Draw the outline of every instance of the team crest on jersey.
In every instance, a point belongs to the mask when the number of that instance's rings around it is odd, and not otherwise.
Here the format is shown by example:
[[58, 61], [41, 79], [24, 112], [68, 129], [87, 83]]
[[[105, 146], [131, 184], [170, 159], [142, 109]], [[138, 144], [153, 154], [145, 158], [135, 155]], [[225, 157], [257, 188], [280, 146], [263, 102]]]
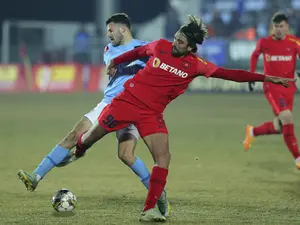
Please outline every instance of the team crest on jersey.
[[106, 53], [107, 52], [109, 48], [108, 45], [104, 48], [104, 53]]
[[159, 58], [154, 58], [153, 62], [153, 66], [154, 68], [158, 68], [161, 62]]
[[191, 67], [191, 64], [189, 62], [185, 61], [183, 61], [182, 66], [184, 69], [187, 69]]
[[207, 65], [207, 62], [204, 60], [198, 57], [196, 58], [204, 64]]

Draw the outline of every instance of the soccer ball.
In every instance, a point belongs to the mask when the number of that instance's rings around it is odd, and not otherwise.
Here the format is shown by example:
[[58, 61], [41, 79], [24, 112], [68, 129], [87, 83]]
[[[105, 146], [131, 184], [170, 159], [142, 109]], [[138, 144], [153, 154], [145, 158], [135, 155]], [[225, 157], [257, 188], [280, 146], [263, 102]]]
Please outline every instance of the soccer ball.
[[69, 212], [73, 211], [76, 207], [77, 203], [77, 199], [75, 195], [69, 190], [65, 188], [58, 190], [52, 198], [51, 202], [54, 209], [58, 212]]

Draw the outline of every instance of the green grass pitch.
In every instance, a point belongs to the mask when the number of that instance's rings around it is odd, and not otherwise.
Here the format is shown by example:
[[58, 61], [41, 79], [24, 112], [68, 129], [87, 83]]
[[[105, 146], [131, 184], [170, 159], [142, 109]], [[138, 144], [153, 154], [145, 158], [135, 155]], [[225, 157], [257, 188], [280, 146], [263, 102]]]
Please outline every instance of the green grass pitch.
[[[173, 208], [172, 214], [166, 224], [300, 224], [300, 171], [296, 170], [292, 157], [286, 148], [281, 136], [263, 137], [257, 139], [252, 149], [248, 152], [244, 152], [242, 146], [245, 125], [249, 123], [255, 125], [273, 118], [273, 114], [262, 94], [193, 94], [183, 96], [171, 103], [165, 114], [170, 136], [170, 145], [172, 157], [167, 186], [168, 196]], [[84, 158], [66, 168], [54, 168], [45, 178], [34, 193], [27, 192], [24, 186], [17, 178], [16, 173], [19, 168], [30, 172], [52, 148], [70, 129], [81, 116], [95, 106], [101, 98], [100, 94], [0, 94], [0, 122], [1, 126], [0, 137], [1, 148], [0, 153], [0, 224], [110, 224], [126, 224], [130, 225], [139, 224], [137, 220], [147, 192], [135, 175], [117, 159], [116, 141], [113, 133], [109, 135], [95, 145]], [[54, 212], [50, 203], [51, 197], [59, 188], [67, 187], [77, 195], [79, 205], [73, 214], [63, 216]], [[152, 159], [142, 140], [137, 147], [136, 154], [145, 161], [150, 169], [152, 166]], [[300, 99], [296, 96], [294, 115], [295, 114], [296, 134], [300, 135], [299, 110]]]

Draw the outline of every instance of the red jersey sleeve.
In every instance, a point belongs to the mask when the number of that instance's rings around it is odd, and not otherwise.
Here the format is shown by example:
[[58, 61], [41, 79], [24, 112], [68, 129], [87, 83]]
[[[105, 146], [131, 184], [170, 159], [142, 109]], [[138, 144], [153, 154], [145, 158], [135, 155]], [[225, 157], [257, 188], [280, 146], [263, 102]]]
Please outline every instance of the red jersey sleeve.
[[262, 51], [261, 52], [262, 46], [261, 48], [262, 44], [262, 39], [261, 39], [257, 41], [255, 50], [253, 52], [250, 59], [250, 70], [251, 72], [255, 72], [256, 71], [256, 67], [257, 65], [258, 59]]
[[297, 54], [299, 60], [300, 58], [300, 40], [299, 40], [296, 42], [297, 46]]
[[287, 35], [288, 40], [289, 40], [295, 43], [296, 47], [296, 54], [299, 60], [300, 56], [300, 39], [292, 35]]
[[160, 40], [159, 40], [146, 44], [148, 45], [141, 46], [132, 50], [129, 51], [113, 59], [114, 64], [118, 64], [126, 62], [131, 62], [144, 57], [148, 56], [152, 56], [156, 47]]
[[147, 50], [147, 55], [150, 56], [152, 56], [154, 53], [156, 47], [161, 41], [162, 40], [159, 40], [151, 42], [144, 46], [147, 48], [146, 52]]
[[200, 76], [210, 77], [218, 68], [215, 64], [209, 62], [204, 60], [201, 58], [197, 57], [198, 62], [197, 65], [197, 74]]
[[218, 68], [211, 76], [211, 77], [216, 78], [238, 82], [254, 82], [259, 81], [263, 82], [265, 79], [265, 75], [261, 74], [254, 73], [243, 70], [237, 70], [221, 68]]

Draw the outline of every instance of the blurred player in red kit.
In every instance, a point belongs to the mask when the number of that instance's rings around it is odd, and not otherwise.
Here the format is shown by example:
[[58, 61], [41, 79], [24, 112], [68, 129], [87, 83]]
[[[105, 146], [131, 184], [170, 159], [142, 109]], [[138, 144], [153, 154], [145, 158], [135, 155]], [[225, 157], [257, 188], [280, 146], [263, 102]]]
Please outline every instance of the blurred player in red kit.
[[194, 54], [197, 50], [197, 44], [202, 44], [207, 34], [207, 29], [201, 21], [190, 15], [189, 23], [181, 27], [174, 37], [173, 43], [163, 39], [161, 39], [127, 52], [112, 60], [107, 66], [106, 71], [108, 75], [114, 76], [117, 64], [134, 61], [136, 59], [151, 56], [145, 68], [139, 71], [135, 77], [127, 81], [124, 85], [125, 90], [108, 105], [100, 115], [98, 119], [98, 123], [95, 123], [92, 128], [82, 135], [77, 144], [77, 147], [74, 153], [75, 160], [83, 156], [87, 149], [108, 133], [125, 127], [132, 123], [136, 125], [140, 134], [152, 155], [155, 165], [152, 170], [150, 179], [149, 188], [143, 211], [140, 216], [140, 221], [153, 221], [162, 222], [167, 219], [158, 211], [154, 210], [157, 200], [160, 196], [165, 186], [167, 178], [170, 160], [170, 156], [168, 138], [168, 131], [163, 116], [163, 112], [168, 104], [186, 90], [190, 82], [195, 78], [199, 76], [211, 77], [240, 82], [258, 81], [263, 82], [271, 82], [285, 86], [294, 79], [280, 78], [253, 73], [242, 70], [231, 70], [217, 67], [217, 66], [198, 57]]
[[[264, 66], [264, 73], [268, 75], [276, 73], [279, 76], [287, 78], [294, 78], [296, 62], [297, 58], [300, 54], [300, 41], [294, 36], [287, 34], [289, 29], [287, 16], [284, 14], [279, 12], [274, 14], [271, 20], [273, 29], [272, 35], [268, 37], [258, 40], [256, 47], [251, 57], [250, 66], [250, 71], [255, 72], [258, 59], [260, 54], [263, 54]], [[275, 116], [274, 121], [268, 121], [260, 125], [255, 127], [248, 125], [246, 128], [246, 136], [244, 142], [244, 149], [247, 150], [251, 147], [255, 137], [263, 135], [282, 134], [287, 147], [295, 159], [296, 167], [300, 170], [300, 154], [296, 137], [294, 133], [294, 128], [292, 112], [293, 106], [294, 95], [296, 91], [296, 86], [294, 82], [287, 88], [272, 84], [273, 83], [264, 83], [264, 92], [265, 96], [272, 108]]]

